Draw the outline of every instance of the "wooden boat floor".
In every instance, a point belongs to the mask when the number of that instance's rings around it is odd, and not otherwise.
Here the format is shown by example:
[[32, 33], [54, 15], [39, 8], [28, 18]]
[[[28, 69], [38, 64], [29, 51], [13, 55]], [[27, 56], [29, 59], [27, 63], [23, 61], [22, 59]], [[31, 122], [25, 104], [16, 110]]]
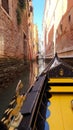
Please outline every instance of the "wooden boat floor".
[[48, 122], [50, 130], [73, 130], [73, 111], [71, 107], [71, 100], [73, 100], [73, 94], [60, 94], [56, 93], [58, 94], [52, 94], [52, 98], [50, 98], [50, 102], [51, 102], [50, 106], [48, 108], [50, 111], [50, 117], [45, 120]]

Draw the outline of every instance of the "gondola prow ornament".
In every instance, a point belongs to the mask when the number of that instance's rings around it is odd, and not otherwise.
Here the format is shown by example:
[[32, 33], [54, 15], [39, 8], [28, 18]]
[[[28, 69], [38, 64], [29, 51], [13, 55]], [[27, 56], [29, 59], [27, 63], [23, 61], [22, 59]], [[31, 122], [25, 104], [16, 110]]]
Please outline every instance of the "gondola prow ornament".
[[20, 81], [22, 80], [20, 80], [17, 85], [16, 90], [16, 105], [12, 110], [8, 118], [4, 123], [8, 126], [9, 130], [13, 130], [18, 127], [23, 117], [23, 116], [20, 112], [22, 106], [25, 99], [25, 95], [20, 95], [20, 90], [23, 86], [22, 82]]

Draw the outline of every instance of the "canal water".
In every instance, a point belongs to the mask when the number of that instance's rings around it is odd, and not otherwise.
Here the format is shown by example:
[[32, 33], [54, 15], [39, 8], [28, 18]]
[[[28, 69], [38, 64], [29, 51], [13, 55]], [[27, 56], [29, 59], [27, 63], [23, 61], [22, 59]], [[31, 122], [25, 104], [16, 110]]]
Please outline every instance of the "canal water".
[[41, 74], [41, 72], [45, 69], [46, 65], [44, 61], [42, 60], [40, 60], [37, 62], [30, 63], [29, 67], [27, 66], [25, 70], [24, 70], [19, 77], [17, 74], [17, 79], [16, 77], [15, 81], [11, 82], [9, 86], [9, 87], [3, 89], [0, 93], [0, 119], [1, 119], [4, 112], [13, 96], [15, 95], [15, 92], [17, 84], [19, 81], [20, 79], [22, 81], [23, 85], [22, 91], [23, 93], [26, 92], [27, 92], [27, 91], [32, 84], [33, 86], [34, 81], [35, 81], [37, 76]]

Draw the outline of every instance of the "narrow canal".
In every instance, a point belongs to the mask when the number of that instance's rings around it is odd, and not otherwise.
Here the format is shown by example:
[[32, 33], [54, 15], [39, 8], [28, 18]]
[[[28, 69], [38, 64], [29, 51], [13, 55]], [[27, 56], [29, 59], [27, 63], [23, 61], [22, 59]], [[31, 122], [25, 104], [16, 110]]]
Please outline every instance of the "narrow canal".
[[30, 63], [30, 65], [26, 67], [26, 68], [20, 76], [17, 75], [17, 78], [11, 83], [10, 83], [9, 87], [8, 87], [4, 89], [0, 92], [0, 119], [1, 119], [4, 112], [13, 96], [15, 95], [15, 92], [18, 81], [21, 79], [21, 80], [23, 84], [22, 92], [25, 93], [23, 92], [27, 92], [28, 88], [33, 84], [36, 79], [36, 78], [44, 69], [46, 65], [44, 61], [42, 60], [40, 60], [37, 62]]

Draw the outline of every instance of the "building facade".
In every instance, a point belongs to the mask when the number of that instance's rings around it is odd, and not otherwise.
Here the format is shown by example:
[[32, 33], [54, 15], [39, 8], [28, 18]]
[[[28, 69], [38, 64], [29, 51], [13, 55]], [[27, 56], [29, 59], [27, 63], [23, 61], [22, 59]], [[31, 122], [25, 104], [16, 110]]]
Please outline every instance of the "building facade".
[[33, 59], [36, 59], [38, 54], [38, 28], [36, 24], [34, 24], [33, 27]]
[[44, 37], [45, 49], [45, 53], [46, 57], [53, 57], [53, 55], [54, 55], [56, 51], [60, 57], [73, 57], [73, 37], [72, 39], [73, 31], [73, 1], [71, 0], [54, 0], [54, 3], [53, 0], [45, 0], [44, 16], [43, 21], [43, 29]]
[[28, 16], [29, 16], [28, 21], [28, 31], [29, 29], [28, 33], [29, 45], [29, 55], [30, 53], [29, 57], [32, 61], [33, 59], [33, 9], [32, 0], [28, 0], [29, 2], [29, 9], [28, 13], [29, 11]]
[[30, 38], [29, 27], [29, 15], [31, 11], [30, 10], [30, 5], [28, 0], [23, 0], [23, 2], [22, 2], [19, 0], [0, 0], [0, 57], [13, 57], [26, 59], [30, 59], [30, 54], [31, 56], [32, 49], [30, 49], [32, 45], [32, 41], [31, 44], [29, 39]]

